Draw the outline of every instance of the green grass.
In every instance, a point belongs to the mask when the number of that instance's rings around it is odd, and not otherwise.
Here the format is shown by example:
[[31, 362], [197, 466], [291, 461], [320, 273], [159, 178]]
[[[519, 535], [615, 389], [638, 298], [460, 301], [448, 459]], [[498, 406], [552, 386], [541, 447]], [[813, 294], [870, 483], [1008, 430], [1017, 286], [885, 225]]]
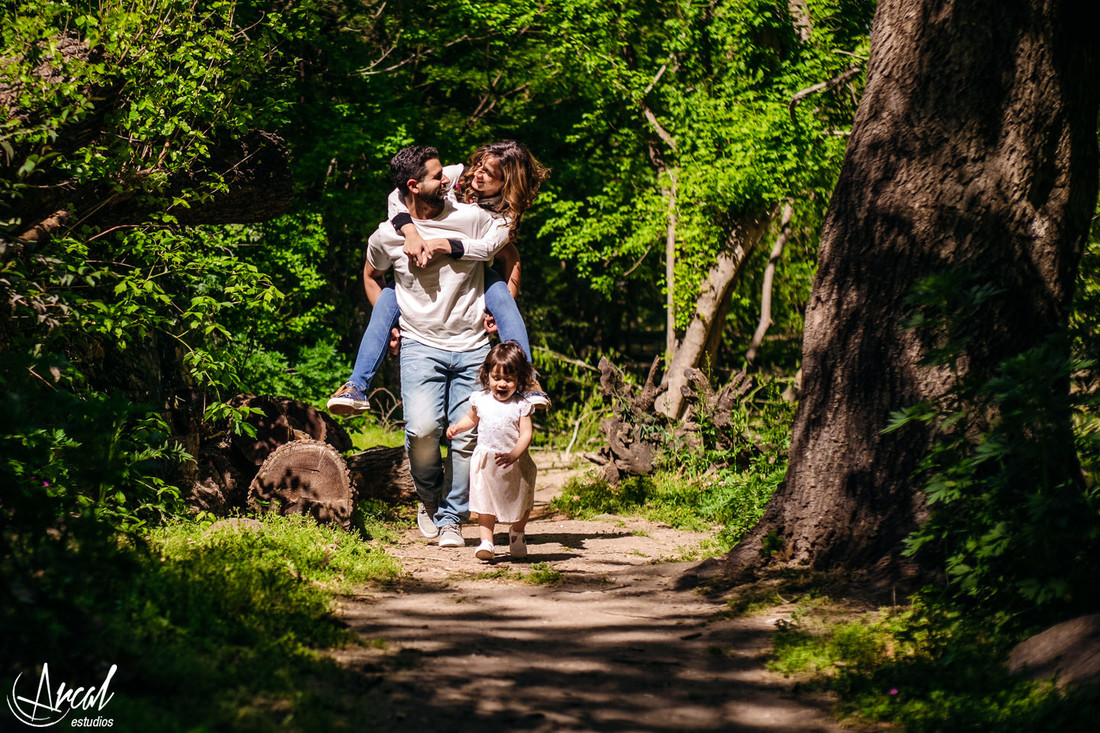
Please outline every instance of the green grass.
[[1100, 705], [1058, 692], [1052, 685], [1009, 676], [1002, 662], [1013, 639], [995, 636], [963, 619], [949, 617], [920, 605], [835, 618], [838, 610], [827, 601], [819, 598], [798, 606], [790, 621], [776, 633], [771, 669], [798, 679], [802, 687], [831, 689], [841, 697], [840, 714], [855, 721], [892, 724], [914, 732], [994, 730], [1094, 731]]
[[398, 577], [401, 568], [376, 543], [365, 541], [363, 535], [317, 524], [306, 518], [269, 515], [257, 520], [237, 520], [215, 524], [182, 519], [122, 543], [113, 556], [103, 558], [92, 574], [74, 575], [67, 598], [37, 601], [44, 611], [27, 630], [39, 647], [17, 650], [21, 665], [50, 661], [52, 674], [94, 678], [97, 667], [117, 663], [118, 673], [112, 685], [115, 696], [102, 714], [113, 718], [113, 731], [275, 731], [360, 730], [372, 727], [371, 697], [364, 694], [362, 676], [338, 665], [323, 652], [329, 648], [361, 642], [334, 617], [336, 595], [366, 584], [388, 584]]
[[[727, 467], [711, 472], [692, 473], [697, 467], [684, 466], [684, 470], [660, 470], [650, 476], [626, 477], [617, 486], [594, 476], [571, 479], [551, 502], [552, 508], [574, 518], [589, 519], [604, 514], [638, 516], [682, 530], [699, 532], [716, 531], [714, 537], [706, 541], [700, 551], [706, 555], [717, 555], [728, 551], [753, 527], [785, 472], [786, 462], [773, 453], [755, 457], [745, 468]], [[675, 464], [674, 457], [667, 460], [669, 465]]]
[[346, 422], [345, 426], [352, 440], [353, 446], [356, 450], [360, 451], [379, 446], [392, 447], [401, 447], [404, 443], [404, 430], [398, 430], [379, 424], [370, 414], [359, 418], [354, 422]]
[[559, 583], [562, 579], [562, 573], [548, 563], [543, 562], [530, 565], [530, 572], [524, 572], [518, 569], [509, 567], [503, 567], [481, 573], [475, 576], [478, 579], [503, 580], [522, 582], [537, 585], [549, 585]]

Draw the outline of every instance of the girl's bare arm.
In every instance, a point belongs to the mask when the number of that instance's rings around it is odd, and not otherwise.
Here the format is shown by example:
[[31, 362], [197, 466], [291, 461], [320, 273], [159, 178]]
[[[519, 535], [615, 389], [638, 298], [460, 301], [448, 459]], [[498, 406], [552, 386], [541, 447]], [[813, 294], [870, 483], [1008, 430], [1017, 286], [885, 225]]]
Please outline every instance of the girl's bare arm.
[[446, 431], [446, 435], [448, 439], [452, 439], [457, 434], [468, 431], [477, 426], [479, 419], [475, 408], [472, 407], [470, 411], [460, 420], [456, 423], [448, 427]]
[[496, 464], [503, 467], [510, 465], [520, 458], [527, 450], [533, 438], [533, 426], [530, 416], [520, 416], [519, 425], [519, 435], [515, 447], [508, 453], [498, 453], [496, 456]]

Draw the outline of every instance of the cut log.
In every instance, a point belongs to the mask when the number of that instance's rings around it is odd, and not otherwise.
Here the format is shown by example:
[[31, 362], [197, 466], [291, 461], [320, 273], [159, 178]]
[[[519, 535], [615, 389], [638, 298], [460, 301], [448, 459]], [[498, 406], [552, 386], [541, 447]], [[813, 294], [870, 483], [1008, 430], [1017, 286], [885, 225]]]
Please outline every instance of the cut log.
[[261, 411], [244, 419], [257, 431], [255, 437], [236, 433], [232, 437], [233, 446], [253, 465], [258, 466], [279, 446], [302, 438], [318, 440], [330, 444], [341, 454], [352, 448], [351, 440], [346, 431], [325, 414], [304, 403], [282, 397], [242, 394], [231, 399], [229, 404], [235, 407], [251, 407]]
[[336, 523], [347, 529], [350, 525], [355, 502], [355, 497], [347, 466], [339, 452], [329, 444], [316, 440], [297, 440], [278, 447], [264, 461], [250, 487], [248, 501], [250, 508], [257, 512], [276, 511], [281, 515], [306, 514], [323, 523]]
[[375, 499], [390, 505], [413, 505], [417, 500], [417, 496], [410, 472], [406, 451], [403, 447], [392, 447], [378, 446], [353, 455], [348, 458], [349, 471], [359, 499]]

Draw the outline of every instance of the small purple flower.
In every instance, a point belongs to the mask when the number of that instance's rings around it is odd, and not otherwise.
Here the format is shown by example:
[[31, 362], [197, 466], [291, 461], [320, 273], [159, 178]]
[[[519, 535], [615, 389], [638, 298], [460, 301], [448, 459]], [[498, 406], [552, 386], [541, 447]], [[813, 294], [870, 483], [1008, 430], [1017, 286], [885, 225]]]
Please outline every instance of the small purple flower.
[[898, 688], [891, 688], [889, 691], [889, 695], [893, 696], [897, 695], [899, 692]]
[[47, 481], [43, 481], [43, 487], [49, 487], [50, 485], [51, 484]]

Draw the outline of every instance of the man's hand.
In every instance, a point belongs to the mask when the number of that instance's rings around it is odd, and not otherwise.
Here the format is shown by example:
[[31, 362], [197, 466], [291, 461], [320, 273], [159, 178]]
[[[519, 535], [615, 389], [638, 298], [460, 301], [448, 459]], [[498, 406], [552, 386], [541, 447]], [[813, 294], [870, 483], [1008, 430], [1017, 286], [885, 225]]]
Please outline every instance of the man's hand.
[[490, 334], [499, 332], [494, 316], [490, 313], [487, 310], [484, 315], [484, 323], [485, 331]]
[[400, 347], [401, 333], [397, 327], [391, 329], [389, 344], [389, 350], [392, 355], [398, 355]]

